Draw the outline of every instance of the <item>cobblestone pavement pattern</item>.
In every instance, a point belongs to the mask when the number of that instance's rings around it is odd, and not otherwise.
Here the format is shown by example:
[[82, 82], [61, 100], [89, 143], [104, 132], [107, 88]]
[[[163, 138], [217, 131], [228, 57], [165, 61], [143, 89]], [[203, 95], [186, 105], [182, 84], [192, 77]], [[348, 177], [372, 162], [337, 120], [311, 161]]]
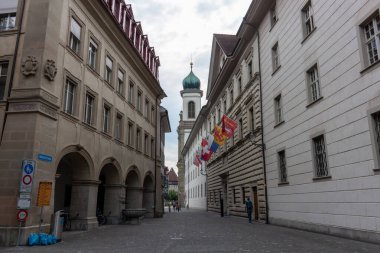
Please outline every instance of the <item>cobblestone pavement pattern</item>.
[[264, 252], [301, 252], [332, 252], [336, 253], [361, 252], [380, 253], [380, 245], [372, 244], [325, 235], [281, 227], [255, 223], [249, 224], [247, 219], [232, 217], [221, 218], [218, 214], [198, 211], [184, 211], [179, 213], [167, 213], [163, 219], [144, 219], [140, 225], [122, 225], [104, 226], [88, 232], [68, 232], [64, 233], [62, 242], [54, 245], [44, 246], [1, 248], [0, 253], [16, 252], [55, 253], [73, 253], [150, 252]]

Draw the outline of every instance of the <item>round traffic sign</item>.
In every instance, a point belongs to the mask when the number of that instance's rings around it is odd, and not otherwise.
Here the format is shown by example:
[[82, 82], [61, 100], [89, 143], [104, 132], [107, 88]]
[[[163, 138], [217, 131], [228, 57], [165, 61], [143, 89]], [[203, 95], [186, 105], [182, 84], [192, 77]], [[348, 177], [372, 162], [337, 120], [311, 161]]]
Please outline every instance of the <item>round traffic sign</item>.
[[32, 174], [34, 169], [32, 164], [26, 164], [24, 167], [24, 172], [27, 174]]
[[24, 175], [22, 179], [23, 184], [25, 185], [29, 185], [32, 181], [32, 177], [29, 175]]
[[25, 221], [28, 215], [28, 212], [25, 210], [20, 210], [18, 211], [16, 216], [18, 221], [22, 222]]

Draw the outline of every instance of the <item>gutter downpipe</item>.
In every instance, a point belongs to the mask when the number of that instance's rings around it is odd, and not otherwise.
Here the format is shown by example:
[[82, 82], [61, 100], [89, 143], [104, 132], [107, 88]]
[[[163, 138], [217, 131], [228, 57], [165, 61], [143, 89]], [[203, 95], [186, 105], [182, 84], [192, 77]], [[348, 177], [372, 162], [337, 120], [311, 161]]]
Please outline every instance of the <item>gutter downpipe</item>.
[[[11, 93], [15, 70], [16, 60], [18, 54], [19, 44], [22, 27], [24, 14], [25, 6], [25, 1], [20, 1], [21, 4], [22, 2], [22, 6], [21, 11], [19, 25], [18, 23], [19, 28], [17, 34], [16, 42], [15, 47], [13, 58], [12, 67], [9, 81], [8, 94], [7, 94], [9, 99]], [[5, 126], [9, 108], [9, 103], [7, 98], [5, 113], [0, 139], [0, 145], [1, 145], [5, 129]]]
[[[157, 135], [158, 127], [158, 123], [156, 119], [155, 129], [156, 137], [155, 149], [155, 153], [154, 172], [155, 183], [154, 192], [154, 217], [157, 218], [157, 211], [156, 213], [157, 207], [156, 208], [157, 201], [157, 145], [160, 144], [160, 156], [161, 154], [161, 138], [159, 142], [158, 141]], [[157, 103], [159, 96], [158, 94], [156, 97], [155, 106], [156, 104], [156, 118], [158, 113], [159, 113], [159, 123], [161, 127], [161, 116], [159, 108], [157, 106], [158, 103]]]
[[[260, 104], [261, 124], [261, 142], [263, 145], [264, 141], [264, 134], [263, 121], [262, 123], [263, 117], [263, 112], [262, 108], [263, 108], [262, 94], [262, 90], [261, 69], [261, 64], [260, 43], [260, 36], [259, 31], [253, 24], [249, 23], [246, 21], [246, 17], [243, 18], [243, 23], [253, 27], [257, 34], [258, 46], [259, 75], [260, 95]], [[269, 209], [268, 205], [267, 186], [266, 172], [265, 151], [265, 145], [262, 149], [263, 165], [264, 188], [265, 196], [266, 217], [265, 224], [269, 224]]]

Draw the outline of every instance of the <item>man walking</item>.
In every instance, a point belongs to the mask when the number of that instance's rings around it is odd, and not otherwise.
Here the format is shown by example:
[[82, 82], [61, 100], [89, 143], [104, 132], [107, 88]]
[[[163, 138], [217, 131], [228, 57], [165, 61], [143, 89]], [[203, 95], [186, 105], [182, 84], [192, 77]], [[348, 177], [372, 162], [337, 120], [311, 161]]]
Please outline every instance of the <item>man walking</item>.
[[249, 197], [247, 197], [246, 204], [246, 208], [245, 208], [248, 215], [249, 223], [252, 223], [252, 216], [253, 204]]

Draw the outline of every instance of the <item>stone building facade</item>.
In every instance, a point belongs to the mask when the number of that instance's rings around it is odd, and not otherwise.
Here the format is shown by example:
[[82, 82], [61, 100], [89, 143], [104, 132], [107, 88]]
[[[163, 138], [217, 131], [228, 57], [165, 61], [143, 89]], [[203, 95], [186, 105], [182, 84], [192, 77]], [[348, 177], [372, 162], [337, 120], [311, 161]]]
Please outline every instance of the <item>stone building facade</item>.
[[283, 225], [340, 235], [363, 240], [380, 242], [380, 211], [379, 204], [380, 196], [379, 153], [380, 139], [380, 70], [379, 66], [380, 32], [379, 1], [358, 1], [299, 0], [295, 1], [267, 1], [272, 6], [265, 13], [263, 21], [256, 27], [260, 35], [261, 80], [262, 84], [264, 142], [266, 146], [265, 158], [266, 164], [270, 223]]
[[[1, 132], [0, 155], [0, 202], [0, 245], [16, 245], [18, 224], [16, 217], [18, 198], [31, 199], [26, 222], [22, 223], [22, 244], [28, 235], [38, 229], [41, 208], [36, 205], [40, 181], [52, 183], [52, 192], [49, 205], [42, 208], [42, 230], [49, 231], [51, 216], [57, 210], [68, 210], [73, 218], [72, 229], [89, 229], [97, 226], [96, 208], [109, 216], [109, 223], [119, 223], [122, 209], [145, 208], [151, 217], [163, 215], [160, 170], [162, 163], [160, 102], [165, 95], [158, 80], [159, 60], [142, 29], [140, 22], [135, 21], [131, 6], [120, 0], [65, 0], [61, 1], [39, 0], [6, 0], [1, 2], [0, 53], [1, 77], [0, 128]], [[35, 162], [32, 191], [20, 194], [20, 183], [22, 172], [22, 162], [26, 159]]]

